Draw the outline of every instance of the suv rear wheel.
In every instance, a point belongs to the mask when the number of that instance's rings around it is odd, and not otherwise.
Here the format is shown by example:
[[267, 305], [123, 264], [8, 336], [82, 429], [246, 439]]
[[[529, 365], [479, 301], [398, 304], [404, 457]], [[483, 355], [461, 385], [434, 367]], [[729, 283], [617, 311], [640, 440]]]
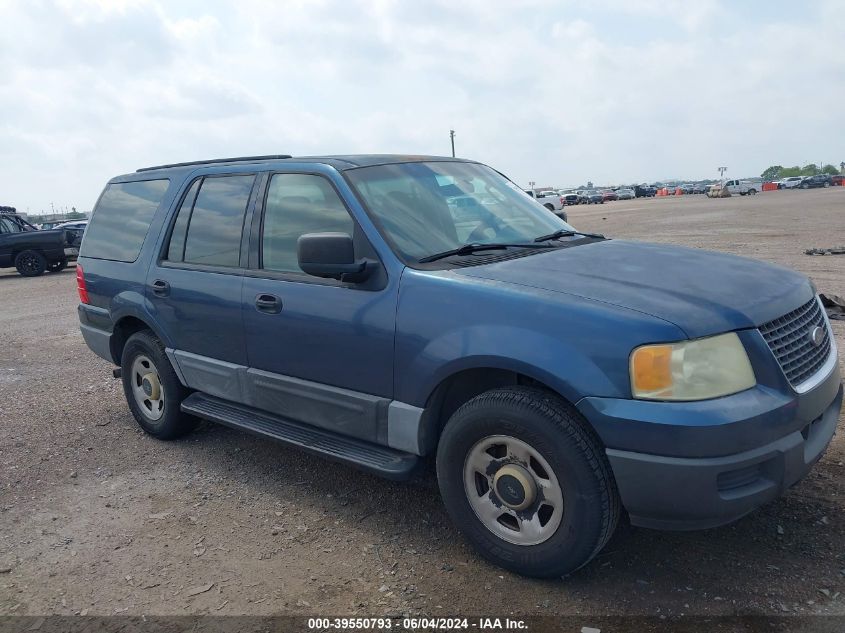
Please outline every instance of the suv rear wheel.
[[450, 419], [440, 439], [437, 456], [437, 474], [442, 497], [452, 519], [484, 557], [498, 565], [521, 574], [537, 577], [559, 577], [574, 571], [588, 562], [602, 549], [614, 531], [619, 515], [619, 500], [612, 474], [598, 439], [577, 411], [553, 394], [533, 388], [513, 387], [489, 391], [468, 401]]
[[130, 409], [138, 424], [147, 432], [160, 439], [167, 440], [176, 438], [189, 432], [196, 426], [197, 420], [181, 411], [181, 402], [188, 395], [188, 391], [180, 382], [164, 351], [164, 346], [154, 334], [146, 329], [131, 335], [124, 346], [121, 362], [121, 372], [125, 396]]
[[15, 266], [20, 275], [27, 277], [33, 277], [42, 275], [47, 267], [47, 260], [40, 252], [32, 250], [26, 250], [19, 253], [15, 259]]

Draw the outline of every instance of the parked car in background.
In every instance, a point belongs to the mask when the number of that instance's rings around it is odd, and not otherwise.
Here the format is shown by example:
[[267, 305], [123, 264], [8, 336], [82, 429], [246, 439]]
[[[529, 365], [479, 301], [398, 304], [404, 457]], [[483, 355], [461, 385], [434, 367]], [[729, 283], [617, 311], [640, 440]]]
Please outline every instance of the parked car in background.
[[628, 188], [620, 188], [616, 190], [617, 200], [627, 200], [635, 198], [635, 193], [632, 189]]
[[571, 206], [579, 204], [580, 201], [579, 194], [572, 192], [568, 193], [564, 193], [562, 196], [563, 202], [565, 206]]
[[35, 227], [40, 230], [48, 230], [52, 229], [56, 227], [63, 222], [59, 221], [49, 221], [47, 222], [34, 224]]
[[831, 178], [831, 186], [843, 186], [843, 181], [845, 181], [845, 176], [844, 176], [840, 174], [836, 175], [832, 175]]
[[827, 174], [818, 174], [812, 176], [804, 177], [798, 185], [798, 188], [803, 189], [827, 187], [831, 186], [831, 177]]
[[654, 197], [656, 194], [656, 187], [649, 185], [636, 185], [634, 188], [635, 197], [639, 198], [642, 197]]
[[618, 196], [616, 192], [612, 190], [603, 190], [601, 193], [603, 201], [613, 201], [618, 200]]
[[549, 191], [545, 192], [539, 192], [535, 195], [535, 199], [541, 204], [551, 211], [561, 211], [565, 203], [563, 196], [556, 191]]
[[59, 223], [52, 228], [78, 229], [85, 230], [88, 224], [88, 220], [76, 220], [74, 221], [70, 221]]
[[790, 189], [798, 187], [803, 179], [803, 177], [798, 176], [782, 178], [780, 188], [785, 189]]
[[725, 182], [724, 187], [733, 195], [755, 195], [757, 192], [757, 187], [753, 183], [749, 183], [745, 181], [734, 179]]
[[690, 193], [695, 194], [704, 194], [709, 186], [705, 184], [701, 183], [696, 183], [692, 185]]
[[603, 204], [604, 200], [603, 196], [601, 192], [597, 190], [585, 190], [580, 193], [581, 204]]
[[15, 213], [7, 210], [0, 214], [0, 268], [15, 267], [20, 275], [27, 277], [41, 276], [44, 272], [58, 272], [65, 268], [69, 260], [77, 258], [82, 233], [63, 229], [39, 230]]

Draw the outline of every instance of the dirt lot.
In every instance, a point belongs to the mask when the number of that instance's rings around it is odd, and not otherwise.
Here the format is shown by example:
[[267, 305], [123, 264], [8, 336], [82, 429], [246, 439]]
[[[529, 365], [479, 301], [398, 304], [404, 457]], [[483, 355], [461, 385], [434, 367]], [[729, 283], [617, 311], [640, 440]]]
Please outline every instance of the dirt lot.
[[[29, 280], [4, 270], [0, 280], [0, 614], [361, 614], [567, 614], [618, 615], [845, 613], [845, 435], [840, 433], [811, 475], [782, 498], [729, 527], [694, 533], [666, 533], [630, 528], [621, 529], [597, 560], [567, 580], [540, 582], [505, 573], [478, 559], [447, 520], [433, 478], [412, 486], [387, 482], [220, 426], [206, 425], [184, 440], [164, 444], [142, 434], [129, 413], [110, 367], [87, 350], [77, 328], [74, 269]], [[820, 291], [845, 295], [845, 256], [808, 257], [803, 248], [845, 244], [845, 187], [816, 191], [785, 191], [719, 200], [699, 196], [619, 202], [571, 209], [571, 221], [580, 228], [613, 236], [683, 244], [746, 255], [793, 267], [813, 277]], [[833, 324], [840, 350], [845, 349], [845, 321]]]

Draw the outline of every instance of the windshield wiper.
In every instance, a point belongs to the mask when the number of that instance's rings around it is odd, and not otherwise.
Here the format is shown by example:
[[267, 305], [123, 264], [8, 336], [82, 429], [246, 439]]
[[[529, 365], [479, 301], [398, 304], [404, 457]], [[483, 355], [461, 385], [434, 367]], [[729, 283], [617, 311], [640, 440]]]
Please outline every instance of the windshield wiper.
[[587, 233], [579, 231], [561, 229], [552, 233], [535, 238], [533, 242], [543, 242], [558, 239], [564, 237], [568, 237], [578, 235], [593, 238], [602, 239], [606, 238], [603, 234]]
[[462, 256], [469, 255], [476, 252], [487, 250], [503, 250], [509, 248], [548, 248], [548, 245], [544, 245], [529, 243], [490, 243], [486, 244], [476, 243], [469, 243], [457, 248], [426, 256], [418, 260], [419, 263], [427, 263], [453, 256]]

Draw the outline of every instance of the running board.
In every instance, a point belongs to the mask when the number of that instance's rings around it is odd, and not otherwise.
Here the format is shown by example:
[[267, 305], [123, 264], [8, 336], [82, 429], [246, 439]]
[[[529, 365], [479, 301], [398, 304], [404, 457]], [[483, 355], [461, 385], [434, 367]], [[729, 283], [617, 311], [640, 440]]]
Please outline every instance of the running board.
[[227, 426], [279, 441], [329, 459], [345, 463], [389, 479], [404, 480], [412, 476], [419, 460], [417, 456], [296, 422], [255, 408], [226, 401], [218, 398], [195, 392], [186, 398], [181, 405], [182, 412]]

